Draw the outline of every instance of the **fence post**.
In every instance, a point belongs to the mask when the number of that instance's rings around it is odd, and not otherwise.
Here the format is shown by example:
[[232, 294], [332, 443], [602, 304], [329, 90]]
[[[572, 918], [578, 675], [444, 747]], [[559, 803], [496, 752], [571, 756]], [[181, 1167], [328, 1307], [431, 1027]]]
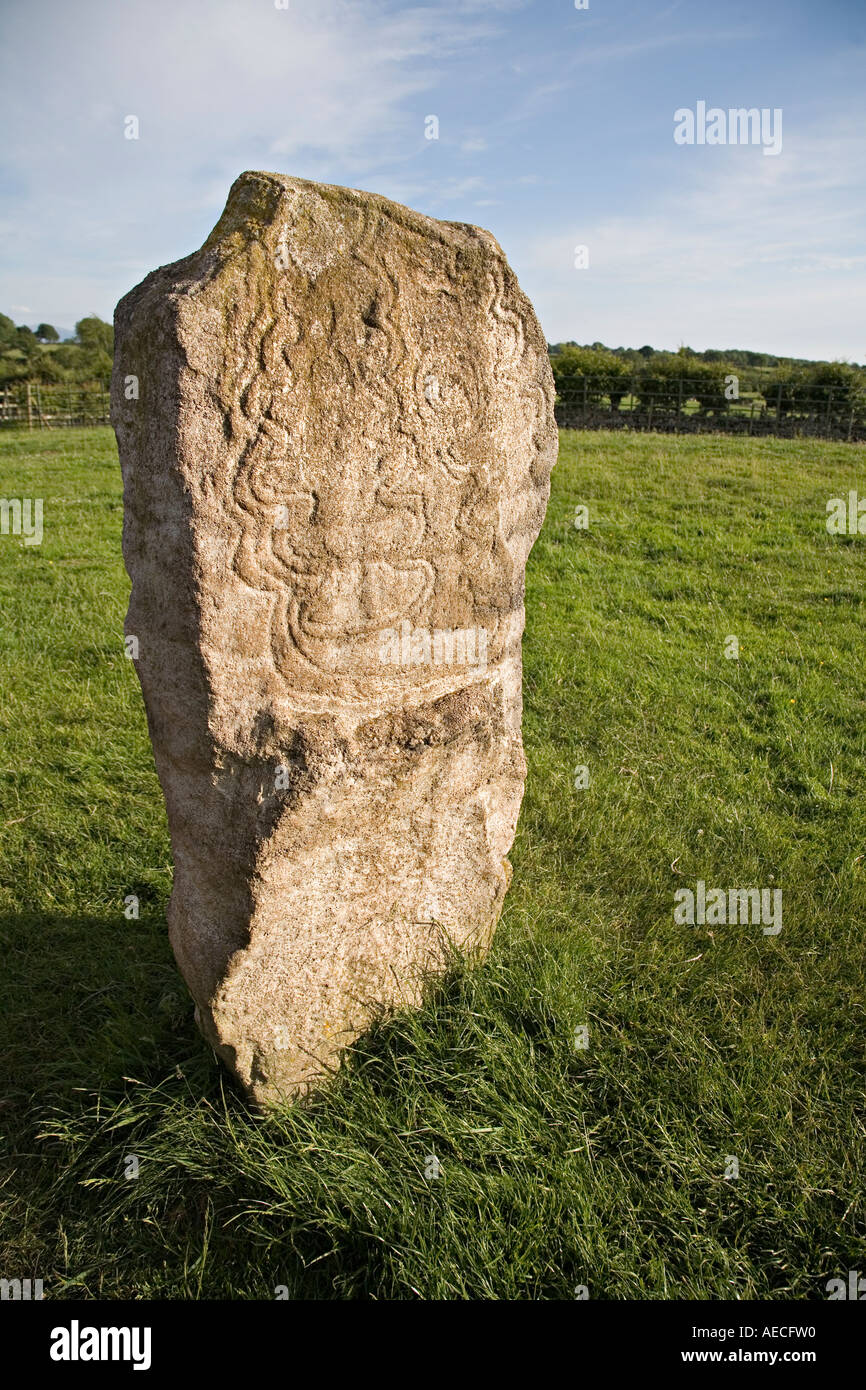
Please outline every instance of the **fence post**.
[[776, 412], [776, 428], [775, 432], [778, 437], [781, 418], [782, 386], [781, 381], [778, 386]]
[[28, 381], [26, 387], [27, 397], [28, 430], [33, 430], [32, 413], [31, 385], [29, 381]]
[[683, 383], [682, 378], [678, 378], [678, 385], [677, 410], [676, 427], [676, 431], [678, 434], [680, 427], [680, 420], [682, 405], [682, 393]]

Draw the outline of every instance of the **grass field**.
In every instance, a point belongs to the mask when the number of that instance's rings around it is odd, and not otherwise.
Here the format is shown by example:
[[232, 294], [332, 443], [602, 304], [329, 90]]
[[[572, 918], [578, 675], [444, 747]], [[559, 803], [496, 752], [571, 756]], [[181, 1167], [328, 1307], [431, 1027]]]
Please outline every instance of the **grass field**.
[[[165, 814], [149, 748], [140, 691], [121, 639], [128, 587], [120, 556], [121, 492], [113, 435], [103, 429], [0, 434], [0, 495], [45, 498], [42, 546], [0, 535], [2, 645], [0, 1084], [0, 1276], [43, 1278], [46, 1298], [273, 1298], [277, 1287], [311, 1299], [572, 1299], [583, 1285], [593, 1299], [825, 1298], [825, 1280], [866, 1265], [863, 1074], [866, 889], [866, 667], [864, 645], [866, 538], [828, 535], [826, 500], [866, 484], [863, 450], [829, 443], [564, 433], [549, 512], [528, 572], [524, 734], [529, 770], [508, 901], [493, 950], [481, 970], [456, 969], [421, 1012], [385, 1023], [355, 1047], [335, 1084], [310, 1105], [262, 1117], [250, 1111], [198, 1036], [163, 924], [172, 873]], [[755, 926], [698, 927], [674, 923], [674, 892], [696, 884], [782, 888], [784, 929], [774, 937]], [[589, 506], [589, 531], [571, 524], [577, 504]], [[139, 921], [123, 916], [127, 894], [142, 902]], [[575, 789], [575, 766], [589, 767], [590, 786]], [[729, 635], [740, 639], [739, 661], [724, 656]]]

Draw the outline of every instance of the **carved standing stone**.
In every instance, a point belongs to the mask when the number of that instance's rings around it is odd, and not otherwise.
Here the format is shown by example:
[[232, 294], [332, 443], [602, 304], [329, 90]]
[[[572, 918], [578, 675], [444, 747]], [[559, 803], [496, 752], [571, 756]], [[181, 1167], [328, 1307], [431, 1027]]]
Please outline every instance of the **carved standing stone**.
[[118, 304], [112, 408], [125, 480], [124, 557], [133, 584], [126, 631], [138, 639], [137, 665], [168, 816], [176, 871], [168, 916], [171, 940], [205, 1036], [258, 1101], [293, 1096], [317, 1083], [379, 1010], [418, 1001], [425, 974], [441, 967], [446, 938], [464, 949], [487, 946], [502, 904], [525, 774], [521, 737], [521, 648], [525, 562], [543, 520], [556, 448], [551, 372], [541, 328], [493, 236], [477, 227], [435, 221], [375, 195], [266, 173], [245, 173], [234, 184], [224, 213], [200, 252], [151, 274]]

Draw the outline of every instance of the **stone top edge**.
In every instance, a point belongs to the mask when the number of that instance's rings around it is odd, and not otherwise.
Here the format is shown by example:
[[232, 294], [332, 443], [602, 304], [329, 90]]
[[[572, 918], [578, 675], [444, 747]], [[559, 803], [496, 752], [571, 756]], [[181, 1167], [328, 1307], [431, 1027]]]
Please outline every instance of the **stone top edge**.
[[231, 243], [244, 244], [256, 236], [256, 228], [266, 229], [272, 226], [279, 213], [281, 200], [288, 192], [308, 192], [331, 202], [373, 207], [409, 231], [452, 244], [480, 243], [490, 255], [507, 267], [505, 254], [493, 234], [475, 224], [437, 219], [403, 205], [380, 194], [340, 185], [322, 183], [276, 172], [248, 170], [240, 174], [231, 186], [224, 210], [201, 247], [173, 262], [157, 267], [120, 299], [115, 310], [115, 321], [153, 288], [163, 293], [174, 286], [179, 290], [198, 280], [208, 261], [213, 266], [231, 252]]
[[[466, 236], [483, 241], [504, 259], [504, 253], [492, 233], [476, 224], [434, 218], [378, 193], [348, 186], [325, 183], [270, 171], [248, 171], [239, 175], [231, 186], [225, 209], [205, 245], [219, 232], [222, 224], [256, 187], [275, 189], [280, 193], [296, 190], [308, 191], [336, 202], [342, 201], [373, 206], [399, 223], [424, 234]], [[272, 215], [277, 211], [278, 200], [268, 211]]]

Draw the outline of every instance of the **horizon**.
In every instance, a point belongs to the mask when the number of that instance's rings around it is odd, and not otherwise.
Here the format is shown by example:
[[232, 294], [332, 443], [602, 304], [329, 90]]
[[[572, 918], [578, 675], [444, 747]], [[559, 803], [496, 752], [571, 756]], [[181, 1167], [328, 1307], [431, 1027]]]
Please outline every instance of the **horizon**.
[[[789, 361], [813, 362], [818, 361], [845, 361], [849, 365], [860, 368], [866, 368], [866, 361], [861, 362], [853, 359], [832, 358], [824, 359], [791, 358], [768, 349], [743, 348], [730, 345], [724, 348], [712, 345], [705, 349], [694, 349], [689, 345], [683, 344], [671, 349], [657, 348], [652, 344], [618, 344], [615, 348], [609, 344], [600, 343], [602, 347], [611, 352], [640, 352], [643, 347], [650, 346], [656, 354], [668, 352], [675, 353], [682, 349], [688, 352], [702, 353], [708, 351], [718, 352], [722, 355], [738, 352], [747, 352], [776, 357], [780, 362]], [[49, 323], [61, 335], [56, 346], [74, 342], [74, 328], [60, 327], [49, 318], [41, 318], [25, 325], [34, 332], [42, 323]], [[596, 346], [600, 341], [581, 343], [574, 339], [561, 339], [554, 342], [548, 339], [547, 344], [549, 352], [553, 353], [555, 349], [569, 346], [590, 347]], [[5, 312], [0, 305], [0, 313]], [[112, 322], [112, 318], [104, 321]]]

